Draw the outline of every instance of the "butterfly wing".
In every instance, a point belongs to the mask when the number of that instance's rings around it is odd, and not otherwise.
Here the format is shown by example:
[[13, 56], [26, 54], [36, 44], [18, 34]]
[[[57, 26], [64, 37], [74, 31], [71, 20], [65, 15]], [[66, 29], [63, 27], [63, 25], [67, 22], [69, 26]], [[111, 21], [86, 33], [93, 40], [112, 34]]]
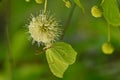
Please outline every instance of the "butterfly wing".
[[54, 75], [60, 78], [62, 78], [65, 71], [68, 67], [68, 64], [62, 61], [58, 58], [59, 56], [55, 54], [53, 49], [50, 49], [46, 51], [46, 56], [50, 69]]
[[59, 52], [59, 54], [63, 59], [63, 61], [69, 64], [73, 64], [74, 63], [76, 59], [77, 53], [72, 47], [72, 46], [66, 43], [62, 42], [59, 42], [54, 44], [55, 47], [54, 47], [57, 52]]
[[70, 65], [74, 63], [76, 58], [77, 53], [76, 52], [71, 46], [71, 45], [68, 44], [63, 42], [59, 42], [55, 43], [52, 47], [53, 48], [47, 49], [46, 54], [46, 56], [50, 69], [55, 76], [62, 78], [65, 71], [68, 67]]

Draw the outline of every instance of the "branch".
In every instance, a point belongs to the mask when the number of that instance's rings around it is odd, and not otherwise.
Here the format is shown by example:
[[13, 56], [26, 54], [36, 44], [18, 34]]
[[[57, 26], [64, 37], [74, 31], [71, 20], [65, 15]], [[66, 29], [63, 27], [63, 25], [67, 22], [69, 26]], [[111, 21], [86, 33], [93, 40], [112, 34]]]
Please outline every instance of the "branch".
[[61, 41], [63, 39], [68, 28], [70, 24], [71, 19], [73, 15], [76, 5], [75, 2], [70, 12], [67, 20], [64, 26], [65, 26], [64, 31], [63, 29], [63, 34], [61, 38]]

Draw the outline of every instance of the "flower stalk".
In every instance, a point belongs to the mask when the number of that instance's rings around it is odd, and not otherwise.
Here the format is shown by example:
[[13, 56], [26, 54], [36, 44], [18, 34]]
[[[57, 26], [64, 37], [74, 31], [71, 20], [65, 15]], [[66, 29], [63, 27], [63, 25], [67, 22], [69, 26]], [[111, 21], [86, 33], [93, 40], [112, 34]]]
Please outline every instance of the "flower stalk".
[[108, 23], [108, 43], [110, 43], [110, 25]]
[[6, 8], [5, 13], [6, 13], [5, 18], [6, 25], [5, 26], [6, 39], [7, 51], [7, 56], [8, 60], [7, 58], [8, 62], [8, 77], [9, 75], [8, 79], [11, 80], [13, 80], [13, 61], [11, 49], [10, 39], [9, 34], [10, 18], [11, 18], [11, 0], [7, 0], [6, 4], [5, 8], [6, 6], [5, 10]]
[[45, 0], [44, 7], [44, 15], [46, 13], [47, 5], [47, 0]]

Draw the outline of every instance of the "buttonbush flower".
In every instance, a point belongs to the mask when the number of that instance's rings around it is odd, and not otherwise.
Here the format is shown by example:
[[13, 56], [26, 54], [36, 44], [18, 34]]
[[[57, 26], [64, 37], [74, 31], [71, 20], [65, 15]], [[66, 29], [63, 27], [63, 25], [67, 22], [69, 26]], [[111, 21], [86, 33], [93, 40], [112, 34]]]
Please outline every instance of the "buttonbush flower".
[[41, 10], [39, 15], [35, 17], [33, 16], [31, 21], [30, 22], [28, 26], [28, 30], [30, 31], [28, 31], [33, 41], [33, 42], [37, 42], [39, 44], [37, 45], [43, 44], [47, 47], [48, 46], [55, 42], [57, 39], [58, 41], [62, 33], [62, 29], [61, 29], [59, 24], [54, 17], [55, 16], [51, 16], [47, 13], [45, 13], [42, 11]]

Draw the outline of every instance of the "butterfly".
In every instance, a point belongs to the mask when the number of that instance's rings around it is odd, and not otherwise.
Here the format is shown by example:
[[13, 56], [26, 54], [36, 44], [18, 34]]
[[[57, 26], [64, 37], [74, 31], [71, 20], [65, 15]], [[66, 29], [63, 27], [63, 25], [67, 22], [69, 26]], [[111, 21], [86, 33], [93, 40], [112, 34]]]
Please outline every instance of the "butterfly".
[[77, 52], [72, 48], [72, 46], [67, 43], [61, 42], [56, 42], [56, 43], [52, 45], [52, 47], [46, 50], [46, 56], [51, 72], [57, 77], [62, 78], [64, 73], [67, 69], [69, 66], [70, 65], [74, 63], [76, 59]]

